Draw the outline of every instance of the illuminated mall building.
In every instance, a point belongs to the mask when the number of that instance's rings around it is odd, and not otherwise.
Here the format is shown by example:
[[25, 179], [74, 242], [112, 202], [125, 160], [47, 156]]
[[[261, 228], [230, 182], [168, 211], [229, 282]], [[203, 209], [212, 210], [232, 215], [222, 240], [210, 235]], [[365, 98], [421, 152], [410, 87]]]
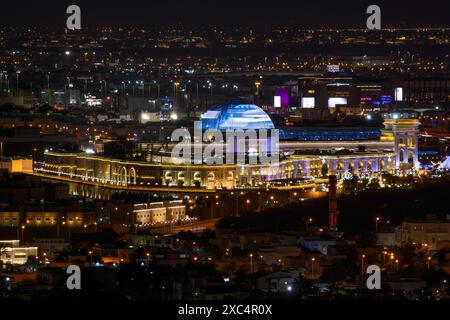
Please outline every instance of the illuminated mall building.
[[[305, 132], [298, 128], [280, 128], [280, 160], [278, 166], [269, 164], [225, 164], [221, 165], [193, 164], [173, 164], [170, 157], [170, 149], [175, 144], [160, 143], [159, 153], [164, 149], [164, 155], [153, 155], [145, 161], [135, 161], [108, 158], [100, 155], [81, 153], [68, 153], [46, 152], [44, 164], [35, 168], [37, 173], [88, 182], [115, 186], [166, 187], [197, 187], [210, 189], [219, 188], [225, 189], [229, 188], [252, 187], [262, 186], [272, 181], [300, 181], [304, 179], [319, 178], [334, 174], [340, 179], [345, 174], [373, 176], [383, 172], [393, 172], [399, 169], [416, 169], [418, 165], [418, 132], [420, 123], [413, 115], [404, 113], [384, 113], [384, 129], [380, 130], [377, 135], [367, 129], [321, 129]], [[258, 105], [231, 103], [211, 108], [202, 115], [203, 129], [229, 130], [234, 129], [271, 129], [275, 127], [269, 116]], [[146, 147], [141, 142], [141, 148]]]

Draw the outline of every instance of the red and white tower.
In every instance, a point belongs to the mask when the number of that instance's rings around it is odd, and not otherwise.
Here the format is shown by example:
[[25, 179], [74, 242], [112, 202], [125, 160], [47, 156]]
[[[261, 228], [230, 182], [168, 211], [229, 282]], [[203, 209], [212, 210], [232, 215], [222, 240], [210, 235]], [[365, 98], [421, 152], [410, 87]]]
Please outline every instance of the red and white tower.
[[329, 178], [329, 190], [328, 194], [329, 198], [329, 229], [332, 231], [337, 231], [338, 207], [337, 209], [337, 180], [336, 175], [330, 175]]

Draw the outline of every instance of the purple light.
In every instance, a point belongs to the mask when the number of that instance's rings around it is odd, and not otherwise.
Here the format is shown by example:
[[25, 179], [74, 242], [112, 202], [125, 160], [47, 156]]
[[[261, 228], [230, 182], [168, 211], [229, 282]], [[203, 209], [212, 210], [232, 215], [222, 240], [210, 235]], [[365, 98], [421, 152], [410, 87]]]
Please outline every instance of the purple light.
[[280, 96], [281, 103], [281, 107], [285, 107], [289, 106], [289, 90], [288, 88], [280, 87], [281, 88], [277, 88], [275, 92], [275, 96]]

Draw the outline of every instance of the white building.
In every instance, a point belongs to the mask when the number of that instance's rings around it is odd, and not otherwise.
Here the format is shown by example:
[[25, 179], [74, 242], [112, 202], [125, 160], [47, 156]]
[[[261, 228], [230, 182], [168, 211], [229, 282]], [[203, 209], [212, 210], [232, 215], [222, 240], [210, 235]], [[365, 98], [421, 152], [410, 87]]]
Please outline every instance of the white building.
[[256, 284], [256, 288], [260, 290], [265, 292], [278, 293], [287, 293], [293, 291], [296, 282], [297, 276], [289, 272], [285, 272], [279, 271], [281, 272], [275, 272], [261, 277], [257, 279]]

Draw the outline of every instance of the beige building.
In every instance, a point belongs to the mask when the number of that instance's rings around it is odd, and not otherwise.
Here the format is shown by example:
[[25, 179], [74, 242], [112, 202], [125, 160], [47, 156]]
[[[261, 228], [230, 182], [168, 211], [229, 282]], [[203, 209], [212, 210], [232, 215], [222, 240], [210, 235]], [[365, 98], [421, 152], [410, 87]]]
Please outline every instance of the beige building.
[[178, 222], [183, 220], [187, 218], [186, 213], [186, 206], [184, 205], [182, 200], [175, 200], [173, 201], [156, 202], [152, 203], [136, 204], [134, 205], [133, 214], [135, 215], [135, 219], [136, 223], [139, 227], [143, 227], [171, 222]]
[[68, 213], [46, 211], [38, 212], [29, 211], [22, 214], [21, 212], [0, 212], [0, 227], [17, 227], [24, 224], [27, 227], [50, 227], [55, 226], [58, 224], [66, 225], [70, 227], [83, 227], [95, 223], [95, 217], [94, 213], [78, 212], [66, 212]]
[[230, 189], [246, 186], [257, 186], [273, 180], [320, 177], [326, 174], [336, 174], [341, 177], [346, 171], [355, 174], [368, 174], [393, 171], [395, 167], [395, 153], [391, 152], [338, 152], [320, 156], [302, 155], [291, 155], [288, 159], [280, 161], [279, 165], [263, 164], [248, 164], [243, 166], [230, 164], [218, 165], [189, 165], [155, 164], [104, 158], [82, 154], [52, 153], [45, 153], [45, 167], [37, 168], [35, 172], [53, 176], [107, 185], [121, 186], [172, 187], [201, 187], [209, 189]]
[[395, 238], [397, 246], [401, 246], [409, 242], [419, 244], [425, 245], [431, 250], [436, 249], [437, 243], [450, 240], [450, 220], [412, 220], [402, 222], [402, 225], [397, 227], [395, 231]]

